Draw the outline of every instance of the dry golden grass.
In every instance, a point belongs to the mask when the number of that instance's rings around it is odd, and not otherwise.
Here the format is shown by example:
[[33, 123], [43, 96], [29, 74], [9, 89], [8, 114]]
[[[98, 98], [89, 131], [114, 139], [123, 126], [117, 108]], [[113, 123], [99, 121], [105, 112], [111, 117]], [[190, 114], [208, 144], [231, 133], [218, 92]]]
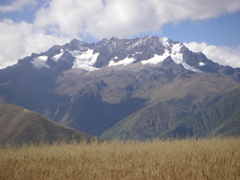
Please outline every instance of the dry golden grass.
[[168, 141], [155, 140], [143, 142], [129, 141], [125, 142], [121, 141], [115, 141], [100, 143], [84, 144], [86, 143], [66, 145], [61, 143], [51, 146], [46, 145], [38, 146], [7, 147], [0, 149], [0, 179], [8, 180], [9, 179], [20, 179], [25, 180], [44, 179], [92, 179], [105, 180], [109, 179], [118, 180], [116, 179], [125, 180], [158, 179], [181, 180], [186, 179], [205, 180], [235, 180], [240, 179], [240, 138], [229, 138], [225, 139], [215, 138], [207, 139], [166, 140]]

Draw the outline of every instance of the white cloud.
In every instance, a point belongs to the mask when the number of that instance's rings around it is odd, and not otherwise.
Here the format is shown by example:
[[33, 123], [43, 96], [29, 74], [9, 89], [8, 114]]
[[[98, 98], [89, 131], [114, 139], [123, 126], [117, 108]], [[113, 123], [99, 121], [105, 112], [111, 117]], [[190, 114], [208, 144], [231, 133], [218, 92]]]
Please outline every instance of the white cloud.
[[43, 67], [48, 68], [49, 68], [49, 65], [46, 64], [48, 57], [49, 56], [40, 56], [38, 57], [33, 59], [33, 61], [31, 63], [33, 64], [34, 68], [40, 69], [41, 68], [45, 68]]
[[49, 6], [43, 7], [37, 12], [35, 23], [39, 28], [49, 28], [53, 33], [76, 35], [79, 33], [88, 33], [96, 38], [102, 38], [115, 36], [121, 38], [127, 38], [137, 34], [153, 31], [160, 31], [161, 26], [167, 23], [173, 22], [174, 23], [178, 23], [184, 20], [199, 20], [217, 17], [221, 14], [226, 13], [231, 13], [240, 10], [240, 0], [222, 0], [220, 4], [218, 0], [194, 0], [189, 3], [189, 0], [167, 0], [169, 1], [161, 0], [107, 0], [103, 2], [102, 0], [83, 0], [79, 1], [75, 0], [52, 0], [49, 4]]
[[[220, 4], [218, 0], [192, 0], [190, 4], [188, 0], [102, 0], [49, 0], [35, 13], [35, 18], [32, 24], [23, 21], [18, 23], [5, 19], [0, 22], [0, 44], [2, 48], [0, 50], [0, 68], [15, 63], [18, 59], [35, 52], [37, 53], [46, 50], [55, 44], [61, 44], [73, 38], [79, 38], [79, 36], [91, 36], [98, 39], [109, 37], [128, 38], [144, 33], [148, 33], [161, 32], [161, 26], [167, 23], [178, 23], [184, 20], [199, 20], [217, 17], [222, 14], [227, 13], [232, 13], [240, 9], [240, 0], [222, 0]], [[36, 6], [37, 0], [13, 0], [10, 5], [0, 6], [0, 13], [15, 11], [27, 10], [27, 6]]]
[[47, 7], [42, 7], [36, 14], [36, 18], [34, 23], [36, 27], [40, 28], [44, 30], [50, 31], [55, 34], [61, 35], [61, 34], [73, 36], [77, 36], [80, 33], [84, 33], [87, 23], [89, 27], [89, 22], [93, 16], [97, 16], [98, 12], [102, 10], [103, 6], [100, 0], [80, 0], [82, 1], [74, 0], [52, 0]]
[[28, 7], [29, 9], [29, 6], [36, 6], [37, 4], [37, 0], [14, 0], [16, 1], [12, 1], [12, 3], [8, 5], [3, 5], [5, 6], [1, 5], [0, 8], [0, 13], [5, 13], [13, 11], [22, 11], [24, 7]]
[[140, 0], [112, 0], [106, 2], [105, 8], [96, 16], [92, 18], [89, 24], [87, 24], [86, 31], [92, 35], [97, 38], [110, 37], [128, 38], [134, 35], [149, 31], [156, 30], [163, 24], [158, 22], [159, 18], [155, 8], [149, 1], [145, 0], [138, 1]]
[[209, 45], [206, 43], [204, 42], [200, 43], [193, 42], [189, 43], [185, 43], [185, 47], [186, 45], [191, 51], [196, 52], [202, 52], [210, 59], [219, 64], [224, 65], [228, 65], [234, 67], [240, 67], [240, 46], [234, 47], [219, 46]]
[[1, 33], [0, 40], [0, 68], [15, 64], [18, 60], [20, 58], [22, 58], [29, 55], [34, 52], [39, 53], [47, 50], [47, 49], [55, 44], [61, 44], [65, 43], [70, 40], [66, 38], [62, 37], [56, 37], [49, 35], [39, 33], [34, 30], [34, 26], [32, 24], [25, 22], [16, 23], [11, 20], [7, 19], [3, 20], [5, 21], [0, 22], [0, 29]]
[[217, 17], [221, 14], [226, 13], [232, 13], [240, 9], [240, 2], [237, 0], [222, 0], [219, 4], [219, 0], [193, 0], [190, 2], [187, 0], [170, 0], [166, 1], [160, 0], [150, 0], [153, 1], [159, 15], [159, 17], [162, 17], [162, 21], [172, 22], [176, 22], [188, 19], [195, 20], [199, 20]]

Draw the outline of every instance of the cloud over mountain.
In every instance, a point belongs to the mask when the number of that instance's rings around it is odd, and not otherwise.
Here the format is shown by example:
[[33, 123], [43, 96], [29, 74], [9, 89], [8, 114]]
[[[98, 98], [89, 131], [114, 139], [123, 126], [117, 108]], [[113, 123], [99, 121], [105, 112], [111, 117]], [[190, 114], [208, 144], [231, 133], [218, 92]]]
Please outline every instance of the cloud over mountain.
[[89, 37], [99, 39], [108, 37], [129, 38], [143, 34], [160, 34], [162, 26], [169, 23], [177, 24], [187, 20], [196, 21], [214, 18], [218, 17], [223, 14], [232, 13], [240, 10], [240, 2], [237, 0], [223, 0], [220, 4], [218, 0], [194, 0], [190, 3], [186, 0], [169, 0], [167, 1], [161, 0], [83, 0], [79, 1], [75, 0], [51, 0], [42, 4], [33, 0], [13, 0], [10, 4], [0, 5], [0, 15], [12, 12], [16, 12], [26, 10], [26, 7], [41, 7], [32, 11], [32, 21], [14, 21], [3, 17], [0, 22], [0, 45], [5, 48], [0, 50], [0, 67], [4, 67], [16, 63], [18, 59], [34, 52], [38, 53], [46, 50], [54, 44], [62, 44], [69, 41], [74, 38], [79, 39]]
[[224, 13], [231, 13], [240, 9], [240, 3], [236, 0], [218, 2], [217, 0], [195, 0], [190, 3], [185, 0], [178, 1], [178, 0], [161, 1], [157, 0], [110, 0], [105, 1], [97, 0], [89, 1], [85, 0], [79, 1], [71, 0], [67, 1], [61, 0], [52, 0], [49, 5], [40, 9], [36, 14], [35, 24], [39, 27], [47, 28], [54, 32], [72, 35], [77, 35], [80, 33], [88, 33], [97, 38], [113, 37], [127, 38], [137, 34], [149, 31], [160, 30], [161, 26], [167, 23], [173, 22], [174, 23], [178, 23], [184, 20], [201, 20], [210, 18], [214, 18]]
[[23, 21], [24, 22], [13, 22], [13, 21], [9, 19], [5, 19], [4, 21], [0, 22], [0, 30], [2, 34], [0, 37], [0, 46], [5, 48], [0, 48], [0, 68], [2, 68], [16, 63], [19, 58], [22, 58], [34, 52], [38, 52], [38, 53], [46, 50], [51, 46], [55, 45], [56, 44], [61, 44], [65, 43], [68, 39], [69, 38], [62, 37], [58, 37], [38, 32], [34, 29], [34, 25]]
[[235, 47], [231, 48], [230, 47], [220, 46], [208, 45], [208, 44], [204, 42], [200, 43], [194, 42], [190, 42], [192, 43], [185, 43], [185, 44], [191, 51], [196, 52], [202, 52], [210, 59], [211, 59], [216, 62], [223, 65], [228, 65], [234, 67], [240, 67], [240, 46]]

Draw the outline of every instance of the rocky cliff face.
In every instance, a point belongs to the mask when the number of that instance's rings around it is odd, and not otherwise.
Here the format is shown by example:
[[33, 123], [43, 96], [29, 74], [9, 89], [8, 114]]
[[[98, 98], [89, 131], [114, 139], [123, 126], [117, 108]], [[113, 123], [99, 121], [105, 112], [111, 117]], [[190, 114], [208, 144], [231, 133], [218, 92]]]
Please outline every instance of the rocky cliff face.
[[[75, 39], [62, 46], [55, 45], [46, 52], [39, 54], [34, 54], [19, 61], [16, 65], [0, 70], [0, 94], [1, 102], [16, 104], [40, 113], [48, 118], [90, 134], [109, 138], [119, 136], [127, 138], [143, 138], [173, 135], [175, 131], [179, 122], [188, 117], [219, 101], [225, 94], [239, 89], [240, 69], [220, 65], [211, 61], [203, 53], [193, 53], [182, 44], [169, 39], [150, 36], [133, 39], [104, 39], [96, 43], [89, 44]], [[175, 133], [208, 135], [192, 124]], [[233, 92], [231, 96], [238, 96]], [[215, 126], [221, 125], [222, 121]], [[213, 117], [210, 121], [215, 121]]]

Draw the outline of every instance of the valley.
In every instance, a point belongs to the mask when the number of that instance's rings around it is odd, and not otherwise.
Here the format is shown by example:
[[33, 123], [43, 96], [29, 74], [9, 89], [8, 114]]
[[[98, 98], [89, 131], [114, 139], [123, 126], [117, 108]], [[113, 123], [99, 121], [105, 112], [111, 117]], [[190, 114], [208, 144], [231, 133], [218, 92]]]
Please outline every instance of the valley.
[[210, 60], [202, 52], [196, 53], [192, 52], [181, 43], [164, 37], [145, 36], [140, 38], [130, 39], [120, 39], [116, 38], [104, 39], [96, 43], [86, 43], [75, 39], [63, 46], [55, 45], [47, 51], [39, 54], [34, 53], [30, 56], [20, 59], [17, 64], [0, 70], [0, 104], [14, 104], [38, 113], [50, 120], [93, 136], [97, 136], [104, 139], [118, 138], [125, 139], [135, 139], [142, 140], [150, 138], [157, 138], [195, 136], [200, 137], [223, 136], [236, 136], [240, 134], [239, 112], [240, 69], [220, 65]]

